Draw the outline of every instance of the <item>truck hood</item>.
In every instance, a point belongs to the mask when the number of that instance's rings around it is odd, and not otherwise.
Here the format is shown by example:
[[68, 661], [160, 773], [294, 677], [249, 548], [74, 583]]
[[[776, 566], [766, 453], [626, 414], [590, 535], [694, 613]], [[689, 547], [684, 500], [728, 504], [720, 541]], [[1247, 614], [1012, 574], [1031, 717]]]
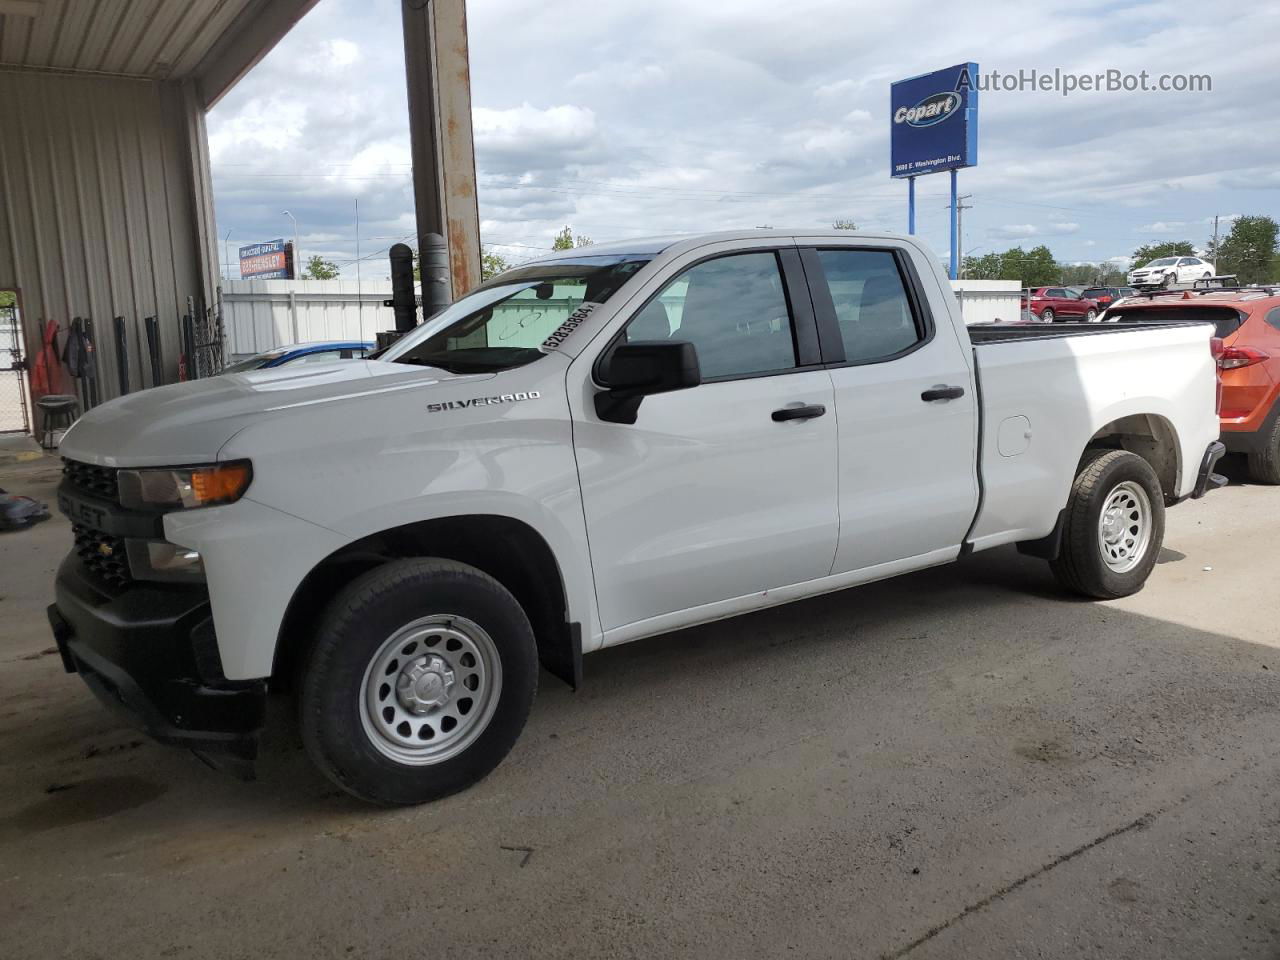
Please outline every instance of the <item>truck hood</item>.
[[389, 391], [408, 389], [429, 389], [435, 384], [491, 380], [494, 374], [456, 375], [439, 369], [368, 360], [351, 360], [224, 375], [145, 390], [104, 403], [83, 415], [62, 439], [59, 449], [62, 457], [109, 467], [175, 465], [212, 462], [226, 441], [257, 418], [287, 416], [290, 410], [318, 404], [352, 400]]

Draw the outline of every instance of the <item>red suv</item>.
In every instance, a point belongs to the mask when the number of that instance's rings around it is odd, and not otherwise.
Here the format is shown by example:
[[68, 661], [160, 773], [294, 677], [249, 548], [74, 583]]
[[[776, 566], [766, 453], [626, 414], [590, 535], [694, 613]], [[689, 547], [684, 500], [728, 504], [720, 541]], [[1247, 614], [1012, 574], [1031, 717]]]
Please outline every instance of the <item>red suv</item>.
[[1175, 293], [1155, 296], [1148, 301], [1125, 302], [1107, 312], [1106, 321], [1202, 321], [1213, 322], [1222, 344], [1219, 360], [1221, 389], [1220, 411], [1222, 439], [1229, 451], [1247, 454], [1250, 477], [1258, 483], [1280, 484], [1280, 351], [1280, 288]]
[[[1056, 320], [1081, 319], [1091, 322], [1095, 320], [1101, 311], [1097, 302], [1083, 297], [1077, 292], [1065, 287], [1043, 287], [1030, 289], [1030, 311], [1044, 322], [1052, 322]], [[1022, 304], [1024, 310], [1029, 307], [1025, 295]]]

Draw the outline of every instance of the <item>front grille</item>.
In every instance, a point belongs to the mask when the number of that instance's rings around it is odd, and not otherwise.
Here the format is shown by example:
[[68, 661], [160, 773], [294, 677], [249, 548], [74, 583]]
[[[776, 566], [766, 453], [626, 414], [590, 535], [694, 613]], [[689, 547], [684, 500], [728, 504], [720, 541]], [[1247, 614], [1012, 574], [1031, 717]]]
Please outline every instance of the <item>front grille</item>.
[[89, 571], [109, 586], [125, 586], [133, 582], [129, 568], [124, 539], [73, 523], [74, 551]]
[[64, 459], [63, 464], [63, 476], [70, 485], [82, 492], [118, 503], [117, 469], [110, 468]]

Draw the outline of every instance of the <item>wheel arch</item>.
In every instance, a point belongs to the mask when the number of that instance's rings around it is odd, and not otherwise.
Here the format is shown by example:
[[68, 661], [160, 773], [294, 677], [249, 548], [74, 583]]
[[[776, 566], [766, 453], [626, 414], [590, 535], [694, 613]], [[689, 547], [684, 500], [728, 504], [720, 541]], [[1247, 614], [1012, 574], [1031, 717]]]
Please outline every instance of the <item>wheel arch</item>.
[[1145, 459], [1160, 480], [1166, 506], [1177, 501], [1179, 481], [1182, 475], [1182, 451], [1176, 428], [1168, 417], [1155, 413], [1134, 413], [1116, 417], [1096, 430], [1081, 453], [1080, 463], [1095, 449], [1117, 449], [1129, 451]]
[[581, 683], [582, 636], [580, 624], [569, 620], [569, 602], [563, 569], [547, 540], [525, 521], [499, 514], [460, 514], [420, 520], [368, 534], [341, 547], [316, 564], [296, 587], [280, 625], [271, 677], [273, 683], [291, 684], [298, 665], [313, 640], [317, 624], [329, 599], [351, 580], [390, 561], [407, 557], [430, 556], [468, 564], [490, 575], [510, 591], [528, 615], [538, 646], [539, 661], [553, 674], [575, 688]]

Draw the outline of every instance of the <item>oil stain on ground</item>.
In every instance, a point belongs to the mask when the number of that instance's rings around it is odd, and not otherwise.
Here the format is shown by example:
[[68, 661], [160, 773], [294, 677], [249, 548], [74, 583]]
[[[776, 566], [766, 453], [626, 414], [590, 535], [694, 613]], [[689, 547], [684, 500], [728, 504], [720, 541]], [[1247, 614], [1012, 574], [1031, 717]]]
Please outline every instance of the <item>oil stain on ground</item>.
[[165, 793], [168, 787], [136, 777], [121, 776], [97, 778], [56, 785], [56, 789], [46, 793], [40, 800], [0, 820], [0, 840], [100, 820], [151, 802]]

